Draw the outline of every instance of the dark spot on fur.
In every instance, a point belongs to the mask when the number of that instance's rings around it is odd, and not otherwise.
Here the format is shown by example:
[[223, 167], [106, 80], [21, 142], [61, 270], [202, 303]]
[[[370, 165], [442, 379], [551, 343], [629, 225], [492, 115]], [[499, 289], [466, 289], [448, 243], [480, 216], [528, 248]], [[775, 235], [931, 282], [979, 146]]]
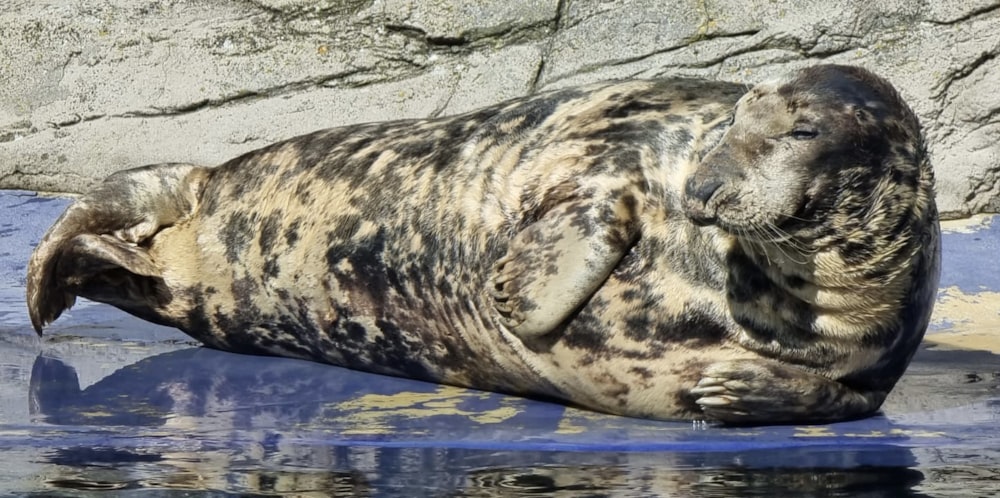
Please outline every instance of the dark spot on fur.
[[[683, 314], [673, 320], [652, 322], [644, 316], [630, 317], [629, 322], [630, 326], [626, 333], [631, 338], [640, 342], [653, 341], [666, 344], [674, 344], [683, 343], [695, 348], [716, 345], [725, 340], [728, 331], [716, 320], [704, 313], [694, 309], [686, 309]], [[646, 324], [644, 328], [633, 329], [630, 325]]]
[[229, 216], [228, 221], [222, 228], [219, 237], [225, 249], [226, 260], [230, 263], [236, 263], [242, 260], [244, 251], [245, 251], [253, 234], [250, 220], [248, 216], [242, 212], [236, 211]]
[[356, 250], [352, 244], [345, 244], [344, 243], [331, 245], [328, 249], [326, 255], [326, 259], [329, 272], [334, 272], [338, 271], [337, 266]]
[[641, 100], [635, 98], [631, 98], [615, 106], [611, 107], [605, 110], [604, 116], [609, 119], [628, 118], [634, 115], [651, 111], [658, 111], [669, 105], [669, 101], [659, 102], [653, 102]]
[[602, 130], [595, 133], [605, 138], [610, 141], [631, 141], [642, 142], [652, 135], [658, 132], [662, 126], [658, 121], [650, 120], [643, 121], [631, 120], [625, 120], [611, 122]]
[[449, 299], [454, 297], [453, 289], [451, 284], [447, 278], [441, 278], [438, 283], [437, 288], [442, 297]]
[[721, 343], [726, 339], [727, 329], [717, 321], [702, 313], [687, 309], [680, 323], [674, 322], [669, 327], [665, 327], [661, 324], [657, 326], [654, 338], [661, 341], [676, 340], [681, 339], [690, 346], [697, 348], [716, 345]]
[[280, 265], [278, 261], [277, 257], [270, 257], [265, 260], [263, 268], [263, 272], [265, 277], [273, 279], [278, 277], [280, 273]]
[[755, 340], [761, 343], [767, 344], [775, 341], [782, 335], [779, 331], [767, 326], [759, 325], [748, 318], [743, 316], [738, 315], [733, 317], [738, 324], [745, 328], [749, 335]]
[[633, 288], [627, 288], [619, 296], [621, 300], [626, 301], [634, 301], [642, 299], [642, 293], [640, 290]]
[[594, 157], [599, 156], [607, 152], [610, 148], [609, 144], [598, 143], [594, 144], [588, 144], [585, 149], [584, 153], [588, 156]]
[[375, 323], [382, 335], [374, 340], [371, 355], [374, 362], [379, 365], [388, 366], [410, 377], [427, 380], [433, 380], [432, 374], [419, 359], [425, 348], [420, 342], [409, 339], [395, 324], [386, 320], [378, 319]]
[[873, 234], [865, 234], [859, 239], [849, 240], [839, 247], [839, 254], [845, 262], [852, 266], [857, 266], [873, 258], [878, 249]]
[[[383, 262], [383, 255], [386, 245], [386, 235], [384, 229], [380, 229], [375, 235], [366, 239], [331, 245], [326, 254], [327, 265], [330, 272], [336, 277], [343, 288], [366, 293], [380, 300], [385, 296], [390, 286], [398, 284], [398, 276]], [[338, 267], [342, 261], [347, 261], [351, 268], [347, 271]]]
[[727, 282], [727, 294], [729, 298], [738, 303], [746, 303], [752, 301], [759, 295], [771, 293], [774, 287], [772, 283], [759, 267], [754, 264], [747, 256], [734, 252], [727, 256], [728, 277]]
[[367, 332], [364, 327], [356, 322], [347, 322], [345, 326], [345, 330], [349, 339], [354, 343], [363, 343], [367, 338]]
[[236, 313], [245, 316], [255, 316], [261, 312], [254, 302], [260, 288], [259, 284], [252, 278], [248, 276], [241, 278], [235, 279], [232, 284], [231, 289], [236, 306]]
[[450, 144], [439, 139], [430, 138], [409, 140], [393, 146], [402, 159], [428, 165], [436, 172], [442, 172], [455, 164], [455, 156], [461, 149], [461, 135], [450, 138], [454, 143]]
[[301, 358], [310, 359], [315, 358], [315, 354], [305, 345], [301, 341], [298, 334], [276, 333], [271, 329], [274, 328], [280, 330], [283, 328], [279, 325], [272, 325], [268, 327], [260, 326], [250, 329], [251, 333], [254, 338], [256, 347], [260, 349], [254, 352], [261, 352], [269, 354], [280, 354], [283, 356], [291, 356]]
[[652, 379], [654, 375], [653, 375], [652, 371], [647, 368], [643, 367], [634, 366], [629, 368], [629, 372], [638, 376], [644, 380], [648, 380]]
[[785, 275], [784, 278], [786, 286], [790, 289], [800, 289], [804, 287], [807, 282], [802, 278], [798, 276], [794, 275]]
[[259, 243], [262, 255], [266, 256], [272, 253], [275, 249], [274, 245], [278, 238], [283, 221], [283, 215], [282, 211], [278, 210], [264, 218], [260, 228], [260, 232]]
[[[518, 138], [528, 130], [536, 129], [541, 123], [550, 117], [556, 108], [570, 100], [581, 96], [581, 91], [574, 89], [565, 89], [555, 92], [543, 99], [533, 98], [521, 99], [508, 106], [495, 116], [485, 121], [480, 127], [488, 136], [508, 136], [514, 139]], [[510, 126], [511, 122], [517, 124], [505, 133], [501, 130]]]
[[563, 341], [566, 346], [573, 349], [581, 349], [589, 351], [597, 351], [603, 348], [607, 340], [607, 335], [601, 324], [601, 321], [587, 310], [583, 310], [569, 323], [564, 336]]
[[188, 289], [187, 293], [192, 303], [191, 308], [186, 314], [184, 327], [185, 331], [197, 339], [219, 348], [215, 342], [210, 340], [214, 327], [206, 312], [206, 306], [205, 295], [198, 286], [194, 288]]
[[286, 229], [284, 233], [286, 244], [290, 247], [294, 247], [299, 238], [298, 232], [300, 228], [301, 224], [301, 219], [295, 219]]
[[662, 117], [662, 122], [666, 124], [689, 125], [691, 118], [682, 114], [669, 114]]
[[[588, 238], [593, 236], [597, 229], [595, 225], [597, 220], [594, 220], [588, 211], [590, 207], [588, 203], [575, 203], [568, 207], [565, 216], [570, 217], [569, 225], [576, 229], [579, 233]], [[604, 209], [610, 211], [610, 206]]]
[[672, 147], [682, 147], [693, 142], [694, 138], [691, 132], [688, 128], [684, 127], [685, 128], [676, 128], [670, 131], [667, 137], [670, 142]]
[[631, 339], [641, 342], [646, 340], [653, 335], [653, 325], [648, 315], [639, 313], [628, 317], [625, 322], [625, 335]]

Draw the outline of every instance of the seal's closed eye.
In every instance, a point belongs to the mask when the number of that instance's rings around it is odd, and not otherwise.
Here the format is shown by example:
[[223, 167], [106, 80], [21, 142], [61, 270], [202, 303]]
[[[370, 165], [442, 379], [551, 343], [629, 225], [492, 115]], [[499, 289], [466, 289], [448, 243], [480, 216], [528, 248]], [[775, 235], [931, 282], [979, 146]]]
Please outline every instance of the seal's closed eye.
[[791, 137], [797, 140], [810, 140], [816, 138], [819, 134], [818, 129], [812, 126], [808, 125], [797, 125], [790, 133]]

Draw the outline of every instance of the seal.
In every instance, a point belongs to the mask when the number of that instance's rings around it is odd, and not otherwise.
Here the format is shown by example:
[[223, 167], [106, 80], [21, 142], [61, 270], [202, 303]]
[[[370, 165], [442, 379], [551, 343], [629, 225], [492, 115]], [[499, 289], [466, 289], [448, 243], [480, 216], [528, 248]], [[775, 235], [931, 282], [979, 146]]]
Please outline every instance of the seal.
[[927, 327], [937, 288], [940, 252], [933, 174], [917, 118], [888, 82], [861, 68], [821, 64], [756, 86], [688, 79], [622, 81], [556, 90], [447, 118], [363, 124], [319, 131], [255, 150], [213, 168], [186, 164], [156, 165], [117, 173], [71, 206], [47, 233], [28, 262], [27, 299], [32, 323], [39, 333], [79, 296], [111, 304], [144, 319], [178, 328], [212, 348], [302, 358], [373, 372], [550, 399], [617, 414], [664, 419], [713, 419], [728, 423], [825, 422], [864, 416], [875, 412], [906, 368]]

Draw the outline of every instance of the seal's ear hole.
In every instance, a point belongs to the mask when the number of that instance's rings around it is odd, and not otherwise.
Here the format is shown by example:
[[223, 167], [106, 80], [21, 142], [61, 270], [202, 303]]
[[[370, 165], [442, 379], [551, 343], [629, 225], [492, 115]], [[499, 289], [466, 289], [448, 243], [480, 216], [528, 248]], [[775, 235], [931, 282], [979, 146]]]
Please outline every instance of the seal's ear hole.
[[866, 108], [854, 106], [853, 109], [855, 119], [860, 123], [864, 124], [872, 122], [874, 119], [873, 115]]

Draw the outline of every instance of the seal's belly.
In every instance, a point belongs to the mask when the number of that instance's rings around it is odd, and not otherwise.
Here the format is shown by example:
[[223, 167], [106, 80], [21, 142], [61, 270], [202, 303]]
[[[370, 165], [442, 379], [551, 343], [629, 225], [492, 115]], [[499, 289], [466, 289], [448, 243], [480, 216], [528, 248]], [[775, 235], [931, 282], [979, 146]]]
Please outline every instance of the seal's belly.
[[[295, 357], [386, 374], [510, 392], [526, 392], [549, 396], [556, 395], [545, 380], [540, 381], [517, 348], [516, 338], [499, 330], [489, 313], [485, 278], [489, 265], [474, 258], [448, 259], [441, 253], [415, 250], [412, 234], [401, 237], [389, 226], [372, 222], [349, 238], [330, 240], [324, 231], [311, 229], [329, 215], [319, 212], [305, 214], [276, 228], [263, 230], [254, 224], [266, 222], [267, 216], [247, 220], [246, 232], [252, 234], [240, 254], [242, 265], [230, 264], [228, 251], [205, 249], [199, 255], [199, 266], [217, 270], [199, 274], [196, 285], [179, 260], [192, 257], [167, 250], [192, 232], [184, 227], [168, 228], [157, 235], [151, 250], [166, 270], [164, 277], [176, 286], [192, 308], [182, 329], [205, 343], [226, 350]], [[233, 216], [222, 213], [198, 219], [197, 238], [203, 248], [219, 247], [212, 241], [225, 236]], [[281, 235], [266, 243], [259, 239], [270, 230]]]

